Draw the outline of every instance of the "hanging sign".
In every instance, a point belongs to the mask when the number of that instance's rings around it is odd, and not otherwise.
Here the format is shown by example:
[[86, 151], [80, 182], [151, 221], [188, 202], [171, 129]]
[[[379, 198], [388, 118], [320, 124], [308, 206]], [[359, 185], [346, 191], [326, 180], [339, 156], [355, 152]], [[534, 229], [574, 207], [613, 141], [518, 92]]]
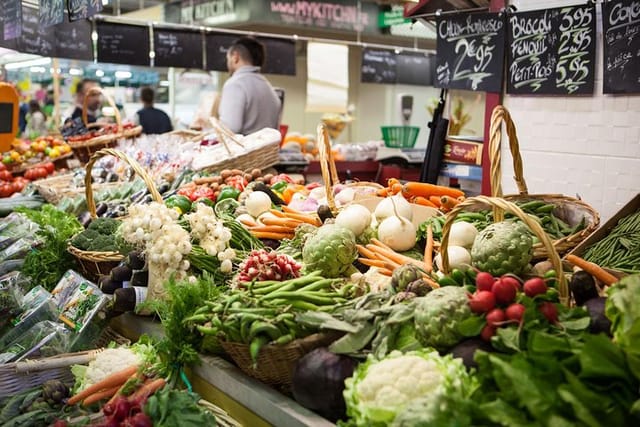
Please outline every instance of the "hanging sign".
[[19, 37], [22, 33], [22, 6], [20, 0], [0, 0], [0, 10], [2, 10], [3, 36], [3, 40], [10, 40]]
[[144, 26], [127, 25], [98, 22], [97, 25], [98, 41], [97, 46], [97, 58], [98, 62], [134, 65], [149, 66], [150, 62], [149, 54], [150, 46], [149, 28]]
[[61, 23], [64, 21], [64, 0], [40, 0], [39, 5], [39, 25], [42, 27], [47, 27]]
[[198, 69], [203, 69], [202, 33], [193, 31], [162, 29], [154, 28], [154, 62], [155, 66], [166, 67], [174, 67]]
[[55, 57], [62, 58], [93, 61], [94, 57], [92, 38], [91, 40], [92, 26], [90, 20], [82, 20], [70, 22], [66, 13], [64, 22], [52, 27], [55, 35]]
[[529, 12], [515, 13], [508, 18], [508, 53], [507, 67], [508, 71], [507, 92], [511, 94], [552, 94], [569, 95], [592, 94], [594, 87], [595, 52], [596, 36], [596, 15], [594, 6], [578, 6], [554, 9], [545, 9]]
[[68, 0], [68, 7], [69, 17], [70, 21], [74, 21], [91, 17], [97, 14], [102, 11], [102, 0]]
[[361, 82], [366, 83], [395, 84], [397, 79], [396, 71], [397, 67], [397, 54], [392, 50], [384, 49], [364, 48], [362, 54], [361, 77]]
[[482, 13], [438, 18], [436, 22], [437, 34], [437, 48], [435, 86], [445, 88], [473, 90], [492, 92], [500, 92], [502, 85], [504, 58], [505, 24], [504, 19], [501, 15], [492, 13]]
[[40, 26], [39, 12], [34, 8], [24, 6], [22, 14], [23, 18], [23, 25], [22, 34], [17, 43], [19, 52], [39, 55], [47, 57], [55, 57], [55, 35], [52, 27], [44, 27]]
[[608, 2], [603, 4], [604, 65], [604, 93], [640, 93], [640, 0], [622, 0], [615, 2]]

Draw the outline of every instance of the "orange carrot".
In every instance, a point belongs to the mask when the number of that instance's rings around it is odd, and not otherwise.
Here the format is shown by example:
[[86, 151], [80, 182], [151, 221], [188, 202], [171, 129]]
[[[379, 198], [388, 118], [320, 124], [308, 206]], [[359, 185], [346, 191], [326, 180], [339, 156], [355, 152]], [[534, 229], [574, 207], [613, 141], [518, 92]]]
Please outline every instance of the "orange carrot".
[[281, 211], [276, 209], [270, 209], [269, 212], [276, 216], [280, 218], [285, 218], [285, 214]]
[[427, 228], [427, 233], [425, 249], [424, 254], [424, 258], [425, 270], [427, 273], [431, 273], [433, 269], [433, 248], [434, 244], [433, 233], [431, 224], [429, 224]]
[[117, 393], [120, 388], [121, 387], [117, 386], [112, 388], [102, 390], [93, 394], [89, 396], [83, 400], [82, 405], [86, 407], [98, 402], [101, 400], [112, 397]]
[[124, 391], [131, 385], [140, 383], [145, 379], [144, 375], [139, 372], [136, 372], [120, 386], [116, 393], [114, 393], [107, 403], [113, 403], [119, 395], [123, 395]]
[[259, 220], [265, 225], [278, 226], [282, 226], [294, 229], [299, 225], [303, 223], [302, 221], [283, 217], [284, 218], [276, 218], [265, 216]]
[[392, 188], [394, 184], [400, 184], [400, 181], [396, 178], [389, 178], [387, 182], [387, 186], [390, 190]]
[[439, 288], [440, 286], [437, 282], [432, 279], [431, 276], [427, 275], [428, 274], [423, 274], [422, 277], [423, 280], [433, 288]]
[[304, 214], [303, 213], [294, 209], [290, 208], [286, 205], [282, 205], [281, 207], [284, 214], [285, 213], [302, 214]]
[[252, 234], [256, 237], [260, 239], [271, 239], [276, 240], [289, 239], [293, 238], [294, 234], [293, 232], [287, 233], [276, 232], [260, 231], [251, 231]]
[[565, 257], [567, 261], [580, 268], [593, 276], [606, 286], [610, 286], [619, 281], [620, 280], [596, 264], [585, 260], [575, 255], [570, 254]]
[[437, 206], [428, 199], [422, 196], [415, 196], [411, 201], [412, 203], [420, 205], [429, 207], [438, 208], [438, 206]]
[[427, 199], [429, 199], [429, 201], [438, 207], [442, 206], [441, 205], [440, 197], [438, 196], [431, 196]]
[[389, 192], [394, 195], [400, 193], [402, 190], [402, 184], [398, 183], [394, 183], [390, 188], [390, 190]]
[[381, 260], [378, 260], [366, 258], [358, 258], [358, 261], [363, 264], [372, 267], [385, 268], [385, 262]]
[[[425, 269], [424, 263], [420, 261], [415, 259], [398, 253], [394, 251], [387, 246], [383, 244], [375, 239], [371, 239], [372, 244], [365, 246], [369, 249], [377, 254], [383, 255], [395, 263], [400, 265], [408, 263], [414, 264], [419, 267]], [[382, 244], [383, 246], [378, 245], [376, 242]]]
[[238, 221], [241, 223], [246, 226], [251, 227], [258, 225], [258, 223], [252, 220], [250, 220], [247, 218], [242, 218]]
[[376, 253], [376, 258], [374, 259], [382, 261], [385, 263], [385, 268], [387, 268], [393, 271], [396, 268], [400, 267], [401, 264], [395, 262], [395, 261], [388, 257], [380, 253]]
[[384, 268], [380, 268], [376, 271], [381, 274], [387, 276], [392, 276], [393, 272], [391, 270]]
[[387, 197], [389, 194], [389, 192], [387, 188], [385, 187], [386, 188], [381, 188], [376, 191], [377, 196], [383, 197]]
[[268, 232], [283, 233], [287, 234], [292, 233], [294, 232], [294, 228], [290, 227], [275, 225], [265, 225], [261, 226], [251, 227], [248, 229], [252, 232]]
[[427, 197], [432, 196], [442, 196], [446, 195], [455, 198], [465, 195], [461, 190], [428, 183], [416, 182], [411, 181], [404, 184], [403, 189], [403, 193], [411, 195]]
[[68, 404], [73, 405], [82, 401], [89, 396], [99, 391], [117, 386], [119, 387], [138, 371], [138, 367], [134, 365], [112, 374], [100, 381], [91, 385], [70, 398], [69, 397]]
[[356, 245], [357, 248], [360, 255], [369, 259], [376, 259], [376, 254], [372, 251], [361, 245]]
[[145, 398], [151, 395], [166, 385], [166, 381], [162, 378], [155, 379], [150, 379], [145, 382], [141, 387], [129, 396], [129, 401], [134, 401]]
[[317, 226], [321, 226], [322, 224], [319, 219], [315, 216], [313, 216], [305, 214], [298, 214], [287, 212], [286, 215], [289, 218], [295, 219]]
[[441, 207], [447, 210], [451, 210], [452, 209], [460, 203], [460, 201], [456, 198], [449, 196], [444, 195], [440, 197], [441, 203]]

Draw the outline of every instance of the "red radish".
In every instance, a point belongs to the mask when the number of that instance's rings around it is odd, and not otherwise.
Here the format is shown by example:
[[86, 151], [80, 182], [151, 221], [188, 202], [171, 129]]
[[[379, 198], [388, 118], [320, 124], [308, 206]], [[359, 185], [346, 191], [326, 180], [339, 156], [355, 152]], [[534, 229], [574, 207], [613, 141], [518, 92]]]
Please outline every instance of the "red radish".
[[538, 306], [538, 309], [544, 316], [549, 322], [554, 324], [558, 322], [558, 312], [556, 306], [551, 302], [545, 301]]
[[480, 291], [473, 295], [469, 301], [469, 305], [472, 312], [477, 313], [485, 313], [491, 311], [495, 306], [495, 297], [491, 292], [487, 291]]
[[489, 273], [485, 272], [479, 272], [476, 277], [476, 286], [478, 291], [491, 291], [493, 285], [496, 279]]
[[112, 417], [118, 421], [122, 421], [128, 417], [130, 412], [131, 406], [129, 401], [123, 396], [119, 396], [114, 403], [114, 411]]
[[524, 316], [525, 310], [525, 306], [519, 303], [515, 303], [508, 306], [505, 312], [506, 319], [513, 321], [521, 322]]
[[538, 277], [530, 279], [525, 282], [523, 288], [525, 294], [530, 297], [533, 297], [537, 295], [544, 294], [548, 288], [543, 279]]
[[486, 317], [487, 323], [490, 326], [494, 327], [498, 327], [499, 325], [498, 324], [505, 321], [505, 313], [502, 309], [498, 308], [495, 308], [488, 313]]
[[491, 341], [491, 337], [493, 337], [494, 336], [496, 332], [496, 328], [491, 326], [487, 324], [482, 330], [480, 336], [484, 341], [489, 342]]
[[133, 416], [129, 421], [130, 425], [133, 427], [153, 427], [153, 423], [151, 419], [145, 413], [141, 412]]
[[515, 299], [517, 291], [516, 287], [512, 286], [514, 285], [508, 281], [504, 281], [503, 279], [498, 279], [494, 284], [492, 289], [492, 293], [494, 294], [496, 302], [499, 304], [508, 304], [512, 303]]
[[52, 427], [67, 427], [67, 425], [68, 425], [66, 421], [58, 419], [59, 420], [56, 420]]
[[516, 291], [520, 291], [521, 289], [521, 285], [519, 280], [512, 276], [505, 275], [503, 276], [502, 276], [500, 280], [505, 283], [508, 284], [512, 285], [516, 290]]

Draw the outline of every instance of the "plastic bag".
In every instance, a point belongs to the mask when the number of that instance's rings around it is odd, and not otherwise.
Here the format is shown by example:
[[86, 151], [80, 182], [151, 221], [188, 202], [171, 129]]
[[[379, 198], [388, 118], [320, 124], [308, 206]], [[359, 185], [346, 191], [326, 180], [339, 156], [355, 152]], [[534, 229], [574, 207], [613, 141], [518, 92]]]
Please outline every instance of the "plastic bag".
[[28, 357], [46, 357], [64, 353], [66, 352], [69, 345], [69, 332], [65, 330], [64, 325], [50, 321], [43, 321], [37, 323], [30, 328], [9, 344], [0, 355], [0, 364], [21, 360]]

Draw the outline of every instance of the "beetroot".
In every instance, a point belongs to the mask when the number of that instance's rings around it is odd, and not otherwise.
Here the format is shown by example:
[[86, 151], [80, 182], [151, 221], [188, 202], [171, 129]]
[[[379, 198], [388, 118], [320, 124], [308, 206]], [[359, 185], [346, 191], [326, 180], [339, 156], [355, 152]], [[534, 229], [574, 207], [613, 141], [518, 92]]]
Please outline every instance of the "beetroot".
[[486, 291], [480, 291], [473, 295], [469, 301], [469, 305], [472, 312], [477, 313], [484, 313], [488, 312], [494, 308], [496, 301], [494, 296], [492, 292]]

